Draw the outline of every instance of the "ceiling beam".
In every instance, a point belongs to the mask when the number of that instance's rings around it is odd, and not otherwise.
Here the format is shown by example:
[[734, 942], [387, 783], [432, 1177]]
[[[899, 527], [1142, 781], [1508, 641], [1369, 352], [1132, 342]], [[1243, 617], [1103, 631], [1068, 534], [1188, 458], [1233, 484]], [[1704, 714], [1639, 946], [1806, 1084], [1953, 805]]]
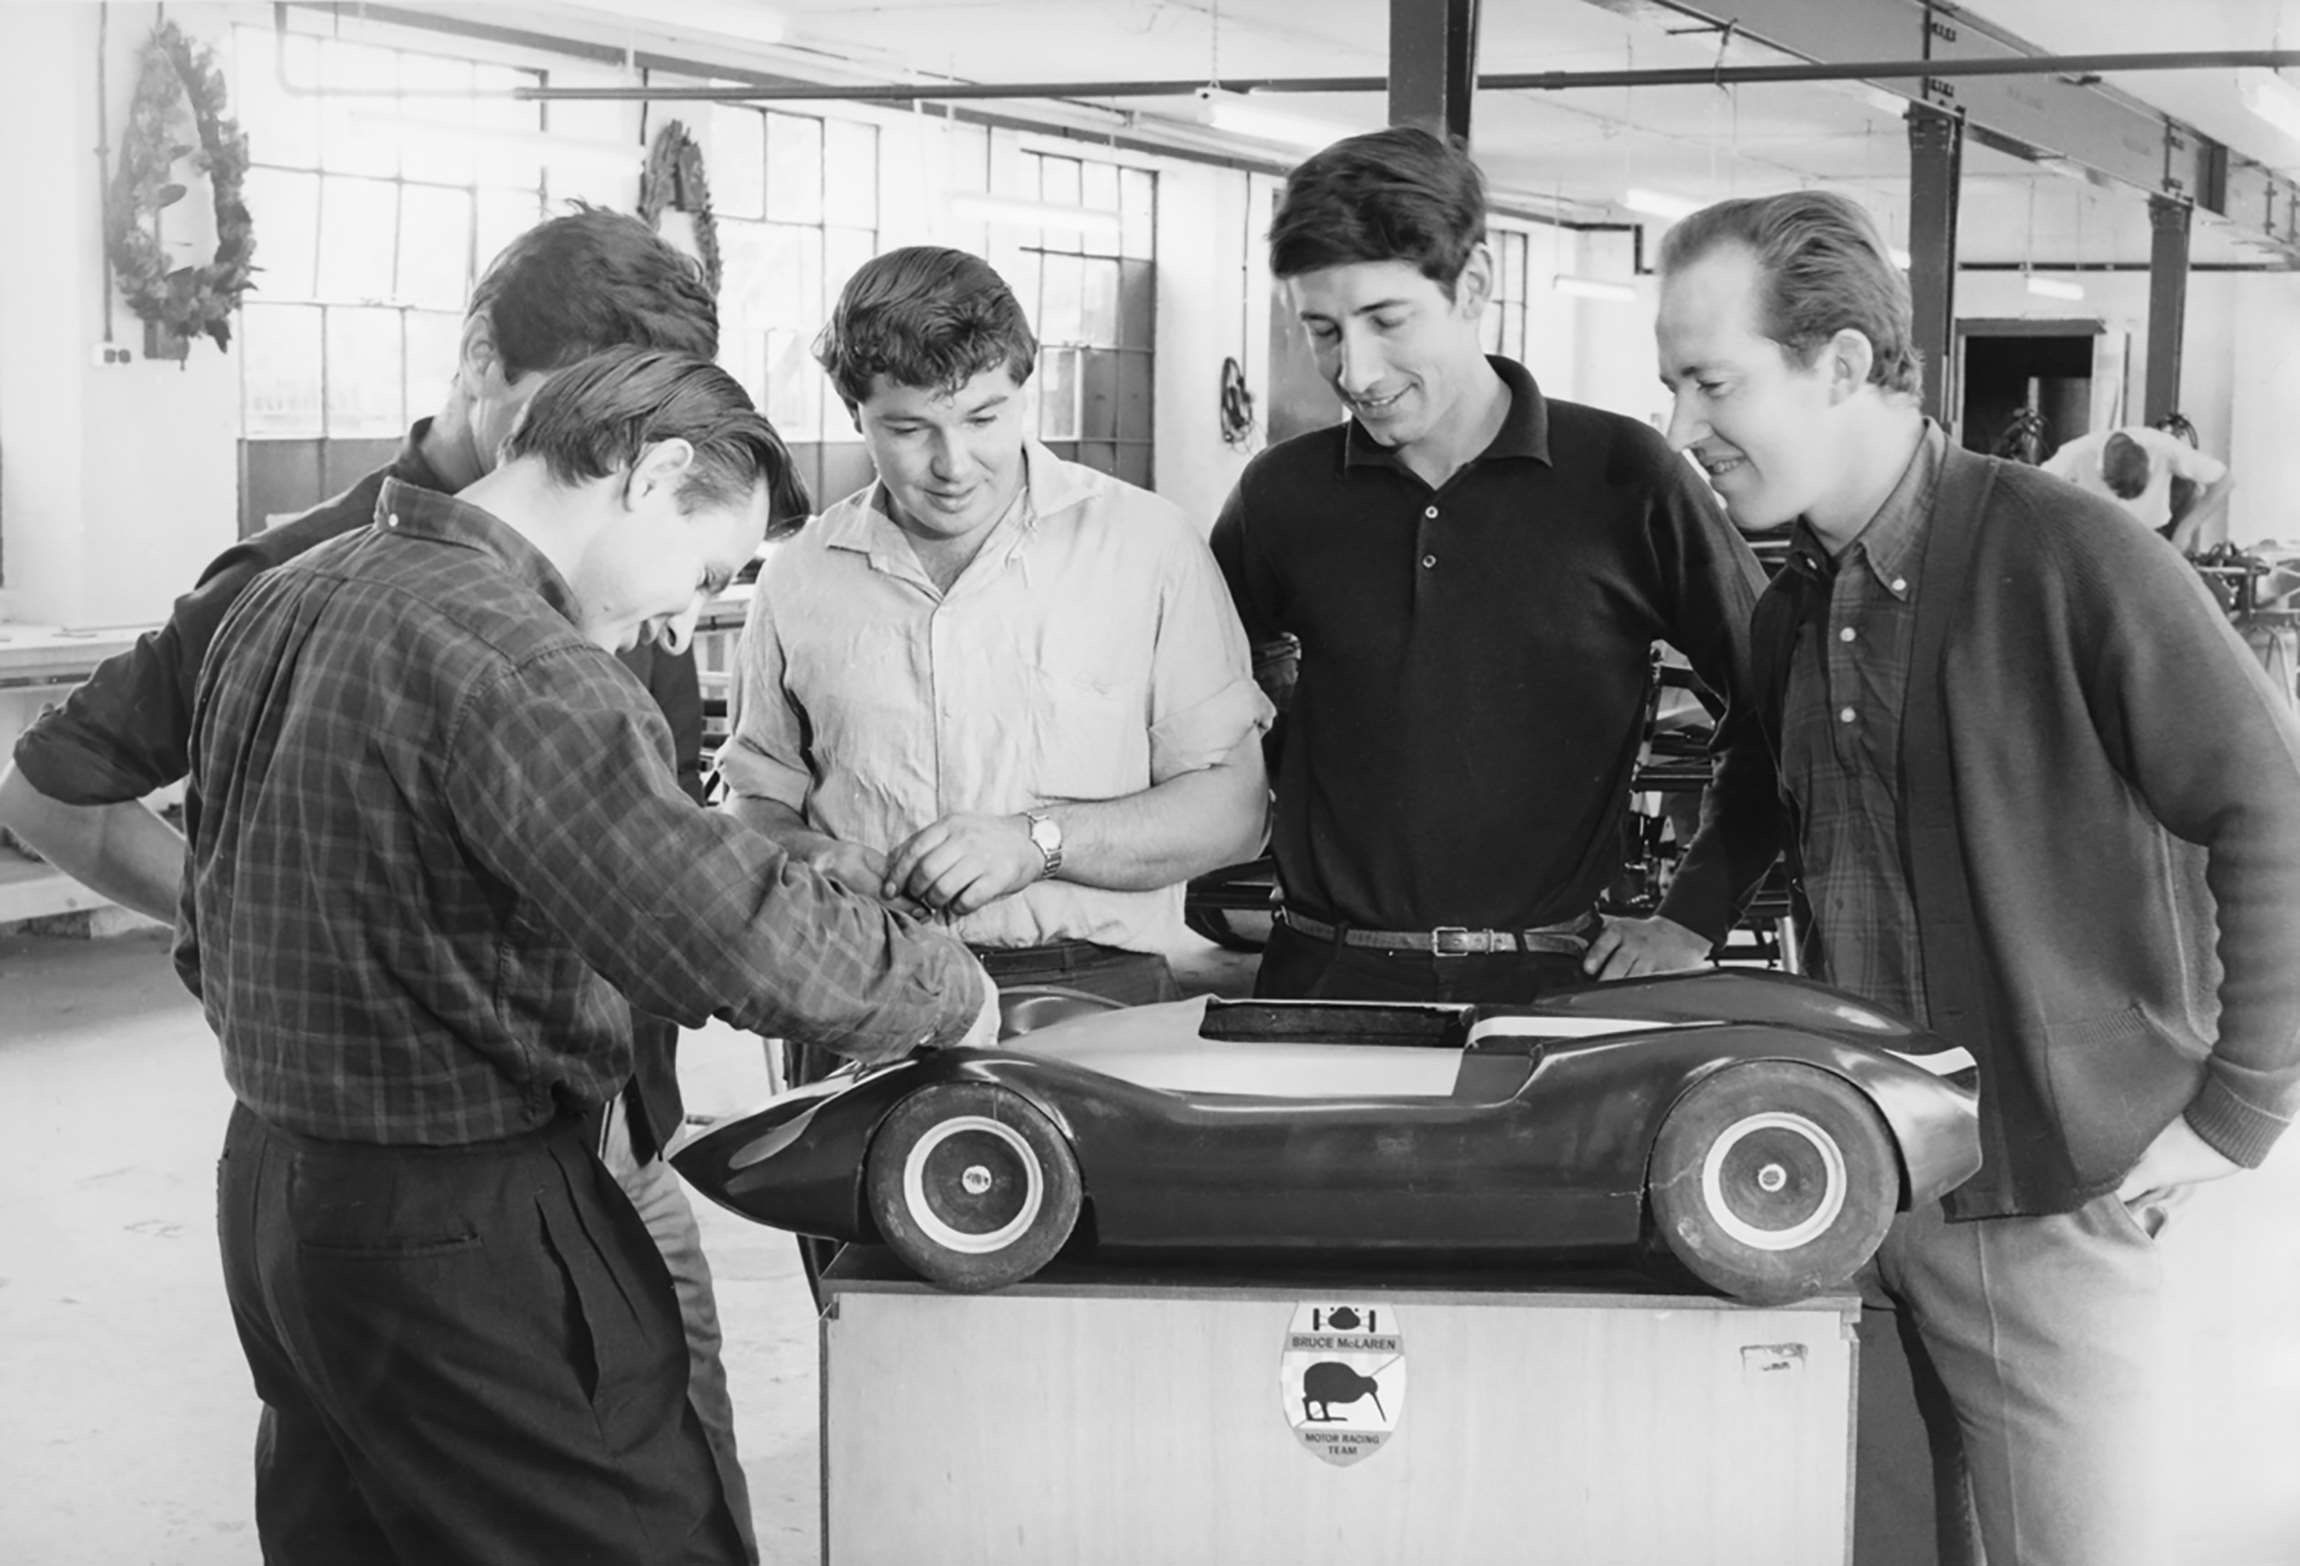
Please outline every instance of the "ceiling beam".
[[1477, 89], [1477, 57], [1480, 14], [1478, 0], [1390, 0], [1388, 106], [1391, 125], [1417, 125], [1466, 143], [1470, 136], [1472, 103]]
[[2225, 219], [2237, 233], [2277, 245], [2291, 261], [2300, 262], [2300, 185], [2089, 75], [2038, 75], [2020, 70], [2022, 59], [2056, 58], [1953, 4], [1914, 0], [1588, 0], [1604, 9], [1679, 33], [1688, 19], [1718, 30], [1721, 64], [1745, 65], [1756, 52], [1772, 51], [1822, 65], [1842, 65], [1896, 53], [1936, 64], [1925, 76], [1869, 78], [1884, 92], [1963, 116], [1974, 139], [2017, 156], [2068, 168], [2090, 178], [2185, 202]]

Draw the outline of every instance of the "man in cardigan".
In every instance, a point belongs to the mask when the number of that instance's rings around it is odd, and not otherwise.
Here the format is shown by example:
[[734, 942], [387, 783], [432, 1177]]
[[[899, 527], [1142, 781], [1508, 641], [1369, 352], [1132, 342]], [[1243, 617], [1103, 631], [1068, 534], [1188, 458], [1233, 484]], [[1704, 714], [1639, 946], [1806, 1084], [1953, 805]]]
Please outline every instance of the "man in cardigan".
[[1965, 1470], [1989, 1560], [2032, 1566], [2135, 1566], [2164, 1560], [2148, 1460], [2161, 1267], [2154, 1237], [2170, 1202], [2192, 1185], [2259, 1163], [2290, 1119], [2300, 1080], [2300, 733], [2179, 554], [2112, 505], [2042, 474], [1962, 451], [1919, 411], [1909, 291], [1869, 218], [1843, 197], [1807, 192], [1709, 207], [1671, 229], [1661, 256], [1660, 370], [1675, 399], [1670, 438], [1700, 461], [1739, 527], [1796, 526], [1793, 558], [1757, 608], [1751, 651], [1811, 919], [1812, 972], [1923, 1022], [1979, 1059], [1984, 1167], [1963, 1189], [1899, 1218], [1876, 1258], [1876, 1285], [1900, 1309], [1921, 1384], [1935, 1374], [1950, 1406], [1934, 1445]]

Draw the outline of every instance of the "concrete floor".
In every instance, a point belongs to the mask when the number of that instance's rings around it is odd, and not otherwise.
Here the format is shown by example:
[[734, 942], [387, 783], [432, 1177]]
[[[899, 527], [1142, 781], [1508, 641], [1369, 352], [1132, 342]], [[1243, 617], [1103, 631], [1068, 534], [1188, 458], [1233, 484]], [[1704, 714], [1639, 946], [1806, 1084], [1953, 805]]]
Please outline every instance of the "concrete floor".
[[[153, 933], [93, 942], [22, 936], [0, 939], [0, 1094], [10, 1138], [0, 1190], [0, 1563], [243, 1566], [259, 1558], [250, 1518], [248, 1447], [257, 1411], [223, 1303], [213, 1233], [212, 1165], [229, 1105], [210, 1035], [168, 966], [164, 935]], [[2209, 1189], [2184, 1211], [2165, 1241], [2178, 1280], [2177, 1327], [2167, 1346], [2186, 1392], [2171, 1424], [2166, 1486], [2181, 1508], [2182, 1542], [2173, 1566], [2293, 1566], [2300, 1558], [2300, 1155], [2289, 1143], [2260, 1174]], [[790, 1241], [704, 1205], [700, 1214], [718, 1278], [738, 1427], [768, 1561], [815, 1561], [819, 1542], [815, 1328]], [[682, 1048], [682, 1072], [695, 1113], [730, 1113], [760, 1098], [767, 1084], [755, 1042], [712, 1028]], [[1236, 989], [1245, 965], [1208, 949], [1185, 966], [1194, 988]]]

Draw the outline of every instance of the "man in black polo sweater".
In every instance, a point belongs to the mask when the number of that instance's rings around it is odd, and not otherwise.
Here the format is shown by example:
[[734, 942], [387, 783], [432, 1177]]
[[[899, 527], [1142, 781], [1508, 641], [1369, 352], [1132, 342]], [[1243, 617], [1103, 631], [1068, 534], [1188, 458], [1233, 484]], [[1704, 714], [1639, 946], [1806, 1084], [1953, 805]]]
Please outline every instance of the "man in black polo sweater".
[[[1285, 709], [1272, 840], [1285, 903], [1256, 980], [1261, 996], [1513, 1001], [1591, 976], [1619, 978], [1695, 965], [1705, 959], [1778, 849], [1777, 805], [1762, 743], [1748, 722], [1748, 626], [1762, 574], [1696, 475], [1651, 428], [1628, 418], [1545, 397], [1521, 365], [1483, 353], [1478, 320], [1494, 289], [1482, 176], [1466, 154], [1421, 129], [1397, 128], [1336, 142], [1291, 173], [1271, 234], [1271, 262], [1349, 421], [1281, 443], [1248, 465], [1211, 539], [1255, 645], [1300, 641], [1298, 682], [1272, 693]], [[1620, 865], [1620, 822], [1641, 737], [1654, 642], [1672, 643], [1727, 704], [1699, 829], [1656, 917], [1600, 920], [1594, 905]]]

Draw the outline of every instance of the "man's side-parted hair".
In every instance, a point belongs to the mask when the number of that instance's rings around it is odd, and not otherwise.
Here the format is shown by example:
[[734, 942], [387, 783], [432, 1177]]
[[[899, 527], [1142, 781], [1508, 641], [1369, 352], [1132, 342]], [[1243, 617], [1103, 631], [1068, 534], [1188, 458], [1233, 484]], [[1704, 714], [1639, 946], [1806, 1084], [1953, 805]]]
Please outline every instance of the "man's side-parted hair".
[[1281, 280], [1345, 264], [1404, 261], [1437, 284], [1450, 301], [1462, 272], [1486, 234], [1487, 203], [1485, 178], [1464, 149], [1423, 128], [1406, 126], [1345, 138], [1312, 155], [1289, 174], [1269, 235], [1271, 272]]
[[537, 224], [519, 235], [491, 262], [473, 290], [467, 313], [487, 312], [507, 380], [533, 371], [561, 369], [601, 350], [626, 345], [671, 350], [710, 360], [719, 348], [716, 304], [698, 265], [630, 215], [579, 205], [575, 212]]
[[736, 379], [708, 361], [680, 352], [625, 346], [603, 351], [553, 376], [533, 398], [504, 444], [504, 461], [539, 456], [556, 481], [568, 486], [608, 477], [632, 465], [649, 445], [667, 439], [684, 439], [694, 448], [695, 458], [676, 495], [681, 512], [740, 502], [764, 482], [770, 489], [771, 515], [778, 523], [806, 517], [812, 501], [781, 437]]
[[865, 262], [844, 285], [831, 317], [814, 344], [815, 355], [850, 411], [867, 401], [875, 379], [883, 375], [891, 385], [953, 393], [977, 375], [1004, 365], [1018, 387], [1028, 382], [1039, 345], [1021, 307], [1003, 278], [981, 257], [946, 247], [913, 246], [895, 249]]
[[1869, 380], [1891, 392], [1917, 394], [1922, 387], [1922, 361], [1915, 343], [1910, 290], [1874, 221], [1861, 206], [1840, 194], [1810, 190], [1719, 202], [1678, 221], [1663, 237], [1658, 266], [1664, 277], [1726, 246], [1741, 245], [1752, 251], [1762, 272], [1762, 331], [1801, 364], [1809, 365], [1838, 331], [1852, 328], [1868, 338], [1873, 352]]

